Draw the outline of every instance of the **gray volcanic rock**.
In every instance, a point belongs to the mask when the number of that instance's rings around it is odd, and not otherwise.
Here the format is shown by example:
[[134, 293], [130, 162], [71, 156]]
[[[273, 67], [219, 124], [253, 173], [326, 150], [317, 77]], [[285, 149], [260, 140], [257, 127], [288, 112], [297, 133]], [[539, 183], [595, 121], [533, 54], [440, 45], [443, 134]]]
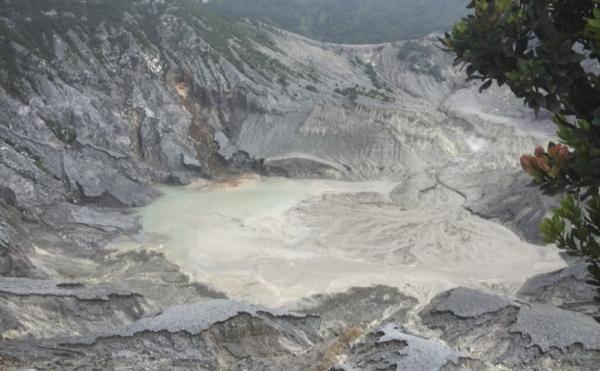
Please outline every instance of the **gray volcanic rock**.
[[576, 261], [566, 268], [561, 270], [540, 275], [533, 277], [524, 283], [522, 287], [518, 290], [517, 296], [529, 302], [538, 303], [543, 303], [592, 315], [598, 315], [598, 308], [595, 299], [599, 294], [598, 289], [587, 282], [591, 277], [584, 262]]
[[134, 294], [130, 292], [111, 289], [107, 287], [87, 287], [81, 283], [49, 281], [50, 280], [36, 280], [25, 278], [11, 278], [5, 277], [0, 279], [0, 293], [24, 296], [38, 295], [45, 296], [73, 297], [82, 300], [109, 300], [109, 296], [132, 297]]
[[[457, 289], [438, 295], [420, 314], [424, 325], [441, 331], [441, 338], [454, 348], [464, 352], [470, 356], [494, 364], [500, 364], [513, 369], [527, 369], [548, 368], [558, 370], [593, 370], [600, 360], [600, 339], [597, 334], [600, 325], [592, 318], [583, 314], [538, 304], [524, 305], [508, 302], [504, 299], [472, 290]], [[478, 309], [474, 311], [464, 311], [465, 303], [476, 305]], [[460, 313], [468, 316], [460, 316], [455, 313]]]
[[216, 323], [225, 321], [243, 313], [255, 317], [261, 313], [268, 313], [274, 316], [281, 317], [294, 315], [287, 312], [270, 310], [266, 308], [261, 308], [224, 299], [214, 299], [206, 302], [175, 306], [170, 308], [156, 316], [142, 319], [129, 326], [122, 332], [122, 336], [132, 336], [137, 333], [148, 331], [154, 332], [167, 331], [173, 333], [183, 331], [196, 335], [206, 330]]
[[11, 233], [8, 226], [4, 221], [0, 221], [0, 246], [3, 248], [7, 248], [8, 245], [11, 241]]
[[518, 332], [525, 336], [529, 337], [531, 344], [538, 346], [543, 352], [547, 352], [554, 348], [558, 348], [563, 351], [575, 344], [582, 344], [585, 350], [600, 351], [600, 323], [596, 322], [593, 318], [576, 312], [568, 311], [555, 307], [544, 305], [533, 305], [522, 307], [517, 317], [517, 323], [509, 330], [512, 332]]
[[0, 293], [22, 296], [32, 296], [36, 295], [41, 296], [72, 297], [81, 300], [99, 300], [108, 301], [110, 296], [121, 297], [131, 297], [136, 294], [130, 292], [112, 289], [108, 287], [93, 287], [89, 288], [80, 283], [72, 282], [62, 282], [46, 280], [39, 280], [23, 278], [12, 278], [4, 277], [0, 279]]
[[389, 323], [378, 328], [363, 342], [354, 346], [346, 354], [347, 359], [343, 364], [338, 366], [340, 370], [387, 370], [436, 371], [441, 369], [448, 370], [458, 366], [461, 358], [465, 358], [464, 354], [451, 349], [439, 342], [405, 333], [397, 324]]
[[342, 167], [342, 165], [309, 155], [292, 154], [285, 157], [277, 158], [270, 158], [263, 163], [265, 174], [273, 176], [282, 176], [296, 178], [314, 178], [337, 179], [346, 179], [350, 178], [351, 169]]
[[41, 219], [49, 225], [57, 227], [63, 227], [67, 225], [79, 225], [86, 226], [107, 232], [112, 232], [119, 231], [132, 233], [138, 231], [140, 227], [138, 217], [118, 210], [113, 210], [105, 208], [100, 208], [92, 206], [88, 207], [82, 207], [65, 202], [54, 204], [41, 215]]
[[76, 333], [86, 333], [104, 330], [104, 329], [119, 326], [141, 317], [149, 307], [141, 296], [133, 293], [101, 285], [90, 287], [79, 283], [44, 280], [37, 280], [22, 278], [0, 278], [0, 304], [2, 315], [0, 322], [0, 338], [5, 340], [24, 339], [29, 337], [46, 338], [60, 335], [65, 336]]
[[[302, 361], [294, 360], [296, 354], [309, 349], [319, 338], [316, 333], [317, 320], [312, 317], [298, 316], [284, 312], [270, 310], [224, 300], [213, 300], [202, 303], [173, 307], [156, 316], [145, 318], [121, 329], [116, 328], [81, 337], [49, 339], [20, 345], [0, 344], [5, 356], [11, 357], [14, 365], [25, 364], [48, 368], [64, 365], [71, 369], [92, 362], [95, 366], [116, 367], [133, 367], [141, 369], [168, 368], [175, 367], [192, 368], [263, 369], [276, 370], [289, 365], [291, 369], [302, 369], [307, 366], [297, 366]], [[44, 359], [52, 359], [51, 363], [46, 363]]]
[[[540, 192], [537, 186], [533, 185], [529, 176], [520, 170], [515, 171], [499, 178], [489, 174], [483, 173], [479, 176], [463, 180], [459, 187], [465, 191], [468, 199], [465, 204], [465, 208], [477, 215], [487, 219], [497, 220], [506, 225], [525, 240], [532, 243], [543, 244], [543, 240], [539, 229], [539, 225], [547, 214], [556, 203], [555, 199]], [[453, 183], [452, 177], [448, 182]]]
[[477, 317], [482, 315], [499, 311], [505, 308], [511, 304], [510, 300], [476, 290], [465, 288], [457, 288], [439, 296], [437, 300], [441, 300], [435, 306], [435, 312], [449, 312], [461, 318]]
[[406, 320], [407, 313], [417, 305], [416, 299], [404, 295], [396, 288], [378, 285], [370, 287], [353, 288], [345, 292], [331, 295], [317, 295], [303, 300], [295, 310], [300, 312], [319, 316], [321, 321], [320, 328], [320, 333], [326, 337], [336, 336], [351, 328], [363, 328], [371, 323], [386, 320], [394, 320], [400, 323]]
[[76, 190], [81, 194], [83, 203], [94, 203], [101, 206], [114, 207], [127, 207], [142, 206], [158, 196], [158, 192], [142, 185], [138, 179], [133, 180], [121, 173], [115, 168], [105, 166], [111, 161], [107, 159], [93, 158], [92, 156], [104, 157], [109, 156], [102, 153], [96, 153], [82, 156], [75, 154], [64, 157], [63, 164], [65, 171], [65, 175], [68, 180], [71, 189]]
[[15, 275], [20, 269], [15, 265], [18, 265], [17, 260], [17, 253], [9, 244], [11, 241], [11, 233], [9, 227], [6, 223], [0, 223], [0, 274], [11, 274]]
[[[357, 289], [322, 300], [315, 298], [315, 302], [322, 302], [323, 319], [313, 315], [301, 315], [290, 312], [254, 306], [223, 299], [211, 299], [193, 304], [175, 305], [153, 315], [147, 314], [127, 325], [104, 322], [102, 327], [86, 316], [91, 305], [99, 303], [93, 300], [81, 302], [88, 307], [78, 309], [82, 315], [78, 329], [86, 331], [79, 336], [67, 336], [65, 332], [55, 331], [53, 337], [32, 341], [0, 341], [0, 354], [11, 360], [8, 365], [45, 368], [64, 367], [70, 369], [93, 362], [97, 367], [132, 367], [150, 369], [165, 367], [181, 367], [185, 369], [201, 366], [207, 369], [224, 368], [228, 369], [277, 370], [283, 369], [304, 370], [319, 364], [333, 366], [334, 362], [328, 350], [333, 351], [332, 344], [340, 344], [340, 352], [346, 349], [349, 334], [344, 330], [353, 326], [361, 330], [368, 322], [380, 321], [385, 317], [384, 310], [398, 309], [390, 318], [397, 320], [404, 320], [407, 308], [414, 306], [415, 301], [398, 293], [396, 289], [377, 287], [372, 291], [367, 288]], [[22, 324], [9, 312], [3, 317], [7, 323], [13, 317], [12, 336], [26, 330], [27, 323]], [[331, 329], [336, 315], [345, 313], [339, 317], [346, 323], [339, 322], [338, 333], [323, 328]], [[362, 319], [352, 320], [349, 316], [357, 310], [364, 310]], [[23, 300], [30, 300], [22, 307], [28, 312], [32, 306], [32, 297], [22, 296]], [[93, 296], [95, 288], [81, 288], [85, 295]], [[30, 287], [23, 280], [17, 288], [8, 285], [12, 291], [20, 291], [21, 286]], [[96, 310], [107, 318], [114, 318], [115, 313]], [[72, 295], [70, 291], [62, 291], [58, 288], [57, 294]], [[360, 294], [368, 291], [369, 295], [363, 298]], [[70, 323], [71, 328], [75, 329], [76, 324]], [[376, 302], [368, 304], [375, 298]], [[63, 302], [61, 308], [66, 310]], [[110, 303], [115, 299], [111, 296]]]
[[20, 214], [12, 205], [8, 205], [0, 201], [0, 276], [13, 276], [20, 277], [32, 275], [35, 269], [32, 265], [28, 255], [31, 251], [33, 246], [27, 240], [27, 236], [21, 228], [14, 227], [19, 224]]

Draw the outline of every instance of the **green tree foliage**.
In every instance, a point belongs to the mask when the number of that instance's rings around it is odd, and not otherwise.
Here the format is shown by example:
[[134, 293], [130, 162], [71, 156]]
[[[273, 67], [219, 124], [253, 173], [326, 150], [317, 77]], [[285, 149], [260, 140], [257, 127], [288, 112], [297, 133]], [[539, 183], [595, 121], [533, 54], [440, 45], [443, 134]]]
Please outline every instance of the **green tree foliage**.
[[522, 166], [547, 193], [565, 195], [560, 206], [553, 212], [553, 216], [542, 223], [541, 231], [548, 243], [555, 243], [572, 255], [584, 257], [589, 264], [593, 284], [600, 286], [600, 34], [600, 0], [472, 0], [469, 6], [473, 13], [460, 21], [441, 41], [456, 57], [455, 63], [464, 65], [469, 79], [482, 81], [481, 90], [485, 90], [495, 81], [500, 85], [506, 85], [533, 110], [545, 109], [553, 113], [561, 144], [550, 143], [547, 149], [537, 148], [534, 155], [524, 155], [521, 159]]
[[270, 23], [280, 28], [304, 35], [316, 40], [352, 44], [377, 43], [417, 38], [424, 36], [432, 32], [449, 30], [460, 17], [466, 14], [464, 6], [469, 0], [209, 0], [207, 6], [223, 15], [249, 18]]

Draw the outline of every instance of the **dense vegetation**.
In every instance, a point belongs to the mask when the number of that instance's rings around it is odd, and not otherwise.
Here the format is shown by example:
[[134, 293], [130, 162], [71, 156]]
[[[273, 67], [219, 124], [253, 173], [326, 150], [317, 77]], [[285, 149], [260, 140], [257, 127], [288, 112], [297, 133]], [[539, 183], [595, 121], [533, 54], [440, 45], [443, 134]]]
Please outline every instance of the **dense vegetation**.
[[600, 71], [600, 2], [596, 0], [473, 0], [470, 5], [474, 12], [457, 24], [442, 41], [456, 56], [456, 63], [465, 65], [469, 78], [483, 80], [482, 91], [495, 81], [501, 85], [505, 84], [533, 110], [545, 109], [553, 113], [562, 144], [550, 143], [546, 149], [538, 147], [533, 155], [524, 155], [521, 159], [522, 166], [545, 192], [563, 195], [563, 200], [552, 216], [542, 223], [541, 230], [547, 243], [555, 243], [570, 254], [585, 258], [593, 278], [591, 283], [600, 286]]
[[299, 0], [210, 0], [208, 6], [224, 15], [242, 17], [269, 22], [277, 26], [306, 36], [316, 40], [351, 44], [376, 43], [409, 39], [422, 37], [432, 32], [449, 30], [458, 19], [465, 14], [466, 0]]

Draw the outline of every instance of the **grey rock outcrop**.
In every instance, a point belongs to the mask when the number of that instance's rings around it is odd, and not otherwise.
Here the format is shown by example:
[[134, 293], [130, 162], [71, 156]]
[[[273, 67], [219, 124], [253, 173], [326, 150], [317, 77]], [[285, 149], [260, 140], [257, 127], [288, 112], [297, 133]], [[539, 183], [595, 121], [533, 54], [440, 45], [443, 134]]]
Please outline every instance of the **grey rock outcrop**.
[[511, 304], [510, 300], [476, 290], [463, 288], [458, 288], [448, 292], [446, 297], [435, 305], [435, 312], [449, 312], [458, 317], [465, 318], [471, 318], [499, 311], [505, 308]]
[[21, 278], [0, 278], [0, 304], [2, 315], [0, 322], [0, 338], [5, 341], [10, 340], [25, 339], [29, 337], [40, 338], [46, 338], [58, 336], [65, 336], [76, 333], [87, 333], [125, 324], [142, 317], [150, 307], [140, 295], [106, 286], [98, 286], [88, 287], [84, 284], [73, 282], [62, 282]]
[[401, 322], [406, 320], [408, 312], [418, 304], [415, 299], [400, 293], [398, 289], [385, 286], [373, 286], [369, 287], [353, 288], [345, 292], [331, 295], [317, 295], [306, 299], [299, 303], [298, 311], [310, 315], [317, 315], [321, 320], [319, 331], [324, 337], [335, 337], [351, 328], [364, 329], [371, 323], [385, 320], [395, 320]]
[[10, 356], [13, 361], [4, 363], [18, 367], [24, 365], [51, 368], [73, 369], [93, 364], [97, 367], [113, 368], [130, 367], [137, 369], [216, 369], [221, 368], [241, 370], [250, 368], [276, 370], [288, 364], [294, 369], [303, 369], [291, 363], [296, 352], [308, 350], [317, 336], [308, 337], [312, 319], [280, 318], [267, 312], [254, 312], [251, 307], [220, 301], [216, 306], [209, 302], [193, 307], [174, 307], [159, 316], [142, 320], [111, 336], [60, 338], [3, 346], [5, 356]]
[[522, 299], [534, 303], [542, 303], [592, 315], [598, 315], [598, 308], [595, 299], [599, 296], [598, 288], [588, 283], [591, 277], [584, 262], [576, 261], [566, 268], [561, 270], [533, 277], [526, 282], [518, 291], [517, 296]]
[[[24, 365], [42, 368], [61, 368], [72, 369], [92, 363], [98, 367], [133, 367], [137, 369], [151, 369], [172, 368], [190, 369], [279, 370], [283, 368], [293, 370], [320, 369], [314, 365], [322, 365], [327, 368], [334, 366], [339, 352], [344, 351], [354, 339], [346, 332], [337, 333], [323, 332], [321, 328], [331, 328], [336, 325], [336, 319], [253, 306], [224, 299], [209, 299], [197, 303], [172, 306], [157, 314], [149, 314], [127, 325], [113, 324], [111, 328], [98, 329], [81, 336], [60, 336], [30, 341], [0, 341], [0, 348], [8, 366], [20, 367]], [[402, 320], [407, 308], [414, 306], [414, 299], [397, 294], [393, 300], [386, 295], [397, 290], [380, 286], [370, 297], [378, 303], [384, 303], [391, 300], [401, 310], [393, 318]], [[347, 298], [362, 299], [358, 296], [365, 288], [340, 294], [336, 306], [338, 311], [352, 312], [355, 307]], [[380, 313], [367, 313], [371, 320], [381, 321]]]
[[[427, 371], [448, 370], [457, 369], [462, 363], [467, 361], [465, 356], [439, 342], [406, 333], [398, 326], [391, 322], [376, 329], [373, 333], [369, 335], [365, 342], [353, 347], [347, 354], [348, 359], [339, 368], [343, 370], [385, 370], [389, 369], [402, 370]], [[483, 363], [478, 363], [479, 369], [485, 369]], [[473, 370], [476, 363], [471, 361], [470, 365]]]
[[424, 324], [433, 329], [441, 331], [441, 338], [454, 348], [464, 352], [473, 358], [480, 359], [494, 365], [501, 365], [514, 369], [529, 369], [548, 368], [558, 370], [592, 370], [600, 360], [600, 324], [591, 317], [580, 313], [540, 304], [523, 304], [474, 290], [458, 288], [437, 296], [420, 314]]
[[0, 278], [0, 293], [11, 295], [24, 296], [41, 296], [72, 297], [81, 300], [92, 300], [105, 301], [109, 300], [110, 296], [121, 297], [131, 297], [135, 295], [132, 292], [116, 290], [104, 287], [100, 287], [86, 288], [83, 284], [75, 282], [61, 282], [46, 280], [39, 280], [23, 278], [7, 278]]

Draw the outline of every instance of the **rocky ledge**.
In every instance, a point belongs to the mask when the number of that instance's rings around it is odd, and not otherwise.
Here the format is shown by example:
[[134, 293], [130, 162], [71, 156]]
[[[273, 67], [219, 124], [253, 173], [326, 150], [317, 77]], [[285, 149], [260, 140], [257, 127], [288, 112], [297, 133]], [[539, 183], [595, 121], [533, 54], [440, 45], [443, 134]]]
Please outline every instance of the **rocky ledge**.
[[[154, 369], [309, 370], [477, 370], [514, 369], [593, 370], [600, 361], [600, 324], [588, 315], [543, 303], [529, 303], [466, 288], [458, 288], [439, 294], [425, 308], [418, 308], [416, 300], [404, 295], [394, 288], [382, 286], [355, 288], [344, 293], [307, 298], [292, 311], [254, 306], [212, 296], [193, 295], [194, 303], [173, 305], [157, 311], [151, 300], [140, 295], [106, 288], [42, 281], [5, 279], [0, 282], [0, 299], [4, 302], [2, 320], [1, 362], [5, 369], [35, 368], [40, 369], [79, 369], [92, 365], [103, 368]], [[31, 318], [42, 315], [35, 324], [46, 323], [51, 330], [31, 338], [33, 329], [25, 329]], [[540, 275], [523, 286], [528, 287], [544, 278]]]

